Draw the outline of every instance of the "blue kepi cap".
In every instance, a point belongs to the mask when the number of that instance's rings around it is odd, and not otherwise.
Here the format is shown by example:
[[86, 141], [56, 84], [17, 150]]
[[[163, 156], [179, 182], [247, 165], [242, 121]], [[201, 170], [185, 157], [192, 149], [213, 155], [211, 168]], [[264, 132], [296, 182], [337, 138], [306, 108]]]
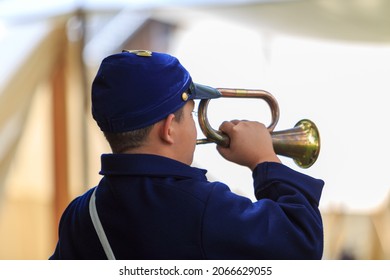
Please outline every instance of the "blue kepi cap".
[[193, 83], [189, 72], [182, 66], [177, 58], [167, 54], [162, 53], [139, 50], [137, 51], [126, 51], [106, 57], [102, 62], [92, 85], [92, 115], [103, 132], [119, 133], [143, 128], [153, 124], [165, 118], [179, 109], [190, 99], [206, 99], [219, 97], [219, 92], [213, 88]]

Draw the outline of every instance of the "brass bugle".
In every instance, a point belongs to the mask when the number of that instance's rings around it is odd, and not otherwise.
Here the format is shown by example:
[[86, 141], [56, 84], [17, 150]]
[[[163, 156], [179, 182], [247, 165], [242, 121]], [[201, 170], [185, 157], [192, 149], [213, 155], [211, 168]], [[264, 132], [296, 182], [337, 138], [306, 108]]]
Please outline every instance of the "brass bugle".
[[[271, 135], [274, 149], [277, 154], [292, 158], [297, 165], [302, 168], [308, 168], [314, 164], [319, 156], [320, 148], [320, 137], [319, 132], [315, 124], [311, 121], [307, 119], [300, 120], [293, 128], [275, 132], [273, 131], [279, 119], [279, 108], [277, 100], [269, 92], [261, 90], [241, 89], [217, 89], [220, 93], [220, 97], [233, 98], [254, 98], [263, 99], [270, 106], [272, 118], [267, 128]], [[207, 117], [207, 110], [210, 99], [202, 99], [199, 104], [198, 111], [198, 119], [199, 125], [203, 133], [207, 137], [204, 139], [197, 139], [197, 144], [215, 143], [226, 147], [229, 146], [230, 138], [225, 134], [212, 128]]]

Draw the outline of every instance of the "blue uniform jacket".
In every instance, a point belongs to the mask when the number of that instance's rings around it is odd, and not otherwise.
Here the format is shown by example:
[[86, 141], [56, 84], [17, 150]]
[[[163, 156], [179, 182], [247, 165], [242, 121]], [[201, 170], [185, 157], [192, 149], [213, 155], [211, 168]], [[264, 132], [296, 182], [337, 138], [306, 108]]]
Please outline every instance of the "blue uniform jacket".
[[[96, 203], [99, 216], [113, 251], [117, 259], [303, 259], [321, 259], [323, 251], [323, 225], [318, 207], [324, 181], [304, 175], [278, 163], [263, 163], [258, 165], [253, 172], [255, 194], [258, 201], [254, 202], [247, 198], [234, 193], [222, 182], [209, 182], [205, 176], [206, 170], [195, 168], [167, 158], [151, 155], [105, 154], [102, 157], [102, 169], [100, 173], [104, 176], [100, 182], [96, 194]], [[94, 188], [71, 202], [64, 212], [59, 225], [59, 239], [54, 253], [49, 259], [105, 259], [106, 257], [92, 223], [89, 213], [89, 200]]]

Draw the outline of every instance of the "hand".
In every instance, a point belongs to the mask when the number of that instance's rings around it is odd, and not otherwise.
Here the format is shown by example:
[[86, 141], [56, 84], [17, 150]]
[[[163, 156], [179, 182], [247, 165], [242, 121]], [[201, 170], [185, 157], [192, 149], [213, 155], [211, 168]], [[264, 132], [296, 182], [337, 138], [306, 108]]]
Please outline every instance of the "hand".
[[234, 120], [230, 122], [226, 121], [222, 123], [219, 129], [222, 132], [228, 135], [230, 139], [230, 143], [229, 147], [223, 147], [219, 145], [217, 147], [218, 152], [226, 159], [235, 163], [248, 167], [252, 170], [260, 163], [268, 161], [269, 162], [281, 162], [274, 151], [271, 136], [264, 124], [252, 121], [242, 121]]

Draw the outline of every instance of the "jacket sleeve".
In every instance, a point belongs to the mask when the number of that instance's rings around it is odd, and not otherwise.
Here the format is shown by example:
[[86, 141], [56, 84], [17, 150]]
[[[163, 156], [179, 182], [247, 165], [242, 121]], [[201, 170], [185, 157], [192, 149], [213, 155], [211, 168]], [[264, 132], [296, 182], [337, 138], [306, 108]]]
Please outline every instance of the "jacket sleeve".
[[247, 198], [232, 193], [226, 185], [217, 182], [213, 184], [213, 189], [207, 202], [204, 217], [203, 235], [202, 239], [205, 257], [212, 259], [321, 259], [323, 251], [323, 228], [321, 216], [318, 207], [324, 182], [293, 170], [279, 163], [262, 163], [257, 166], [253, 173], [255, 195], [258, 200], [254, 202]]

